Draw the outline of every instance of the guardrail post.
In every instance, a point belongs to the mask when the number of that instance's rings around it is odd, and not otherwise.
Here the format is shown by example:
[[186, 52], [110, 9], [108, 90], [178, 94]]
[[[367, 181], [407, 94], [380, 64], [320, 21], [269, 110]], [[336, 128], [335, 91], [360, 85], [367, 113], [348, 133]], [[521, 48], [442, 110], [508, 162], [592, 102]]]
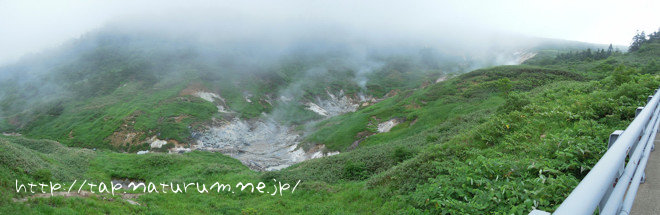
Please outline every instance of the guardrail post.
[[[639, 141], [643, 135], [648, 135], [643, 132], [639, 134], [639, 139], [634, 143], [633, 144], [630, 149], [630, 152], [634, 152], [636, 148], [639, 143]], [[642, 111], [644, 107], [638, 107], [635, 112], [635, 117], [637, 117], [641, 111]], [[653, 96], [649, 96], [649, 101], [652, 97]], [[630, 155], [631, 154], [626, 155], [629, 157]]]
[[646, 183], [645, 182], [646, 177], [645, 172], [643, 172], [641, 180], [640, 179], [640, 184]]
[[[599, 211], [603, 209], [609, 198], [611, 194], [614, 187], [618, 181], [619, 177], [623, 174], [625, 166], [625, 161], [623, 164], [622, 162], [617, 175], [617, 176], [614, 180], [614, 182], [612, 186], [608, 187], [608, 188], [605, 194], [600, 202], [598, 206]], [[614, 132], [610, 134], [608, 144], [608, 149], [612, 147], [612, 146], [620, 135], [625, 131], [621, 130], [615, 130]]]
[[608, 144], [608, 149], [611, 148], [611, 147], [617, 139], [624, 131], [625, 130], [615, 130], [611, 135], [610, 133]]
[[653, 96], [648, 96], [647, 99], [647, 103], [650, 102]]

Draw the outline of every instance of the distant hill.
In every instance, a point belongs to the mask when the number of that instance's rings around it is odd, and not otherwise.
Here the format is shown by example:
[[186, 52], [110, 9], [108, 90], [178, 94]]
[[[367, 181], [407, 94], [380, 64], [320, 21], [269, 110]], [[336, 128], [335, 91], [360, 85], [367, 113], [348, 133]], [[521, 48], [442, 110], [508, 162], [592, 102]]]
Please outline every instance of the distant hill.
[[[634, 117], [634, 112], [660, 84], [660, 44], [655, 41], [642, 42], [636, 51], [611, 53], [596, 59], [583, 50], [553, 49], [570, 56], [552, 58], [546, 63], [537, 54], [522, 65], [489, 66], [471, 71], [460, 70], [486, 64], [458, 56], [442, 55], [432, 49], [418, 49], [405, 55], [387, 52], [356, 62], [347, 53], [303, 50], [265, 61], [242, 49], [222, 49], [178, 42], [99, 33], [84, 38], [63, 50], [4, 67], [2, 91], [3, 129], [24, 134], [7, 133], [0, 137], [0, 186], [5, 195], [0, 196], [0, 213], [22, 214], [87, 212], [92, 213], [168, 214], [184, 211], [191, 214], [225, 213], [230, 214], [298, 213], [379, 214], [465, 214], [502, 213], [525, 214], [535, 208], [552, 212], [607, 149], [605, 142], [611, 131], [624, 128]], [[154, 182], [238, 183], [263, 181], [270, 190], [281, 183], [300, 183], [295, 192], [273, 197], [270, 193], [203, 193], [151, 193], [50, 195], [14, 192], [17, 183], [54, 181], [71, 184], [72, 180]], [[359, 68], [370, 68], [369, 72], [361, 73]]]
[[[352, 111], [357, 107], [390, 96], [397, 91], [414, 89], [444, 77], [463, 73], [478, 68], [503, 64], [516, 64], [543, 49], [569, 50], [598, 45], [544, 39], [519, 45], [482, 47], [477, 50], [456, 50], [435, 48], [437, 46], [358, 44], [324, 40], [303, 40], [283, 48], [264, 43], [241, 42], [218, 44], [209, 44], [189, 38], [178, 38], [151, 32], [132, 33], [107, 29], [93, 32], [53, 50], [23, 58], [20, 62], [0, 67], [0, 130], [21, 132], [27, 136], [57, 140], [67, 145], [94, 148], [110, 148], [133, 151], [149, 148], [144, 145], [154, 136], [163, 139], [172, 139], [179, 143], [191, 143], [194, 139], [191, 134], [220, 119], [230, 120], [235, 117], [242, 119], [271, 118], [284, 125], [300, 125], [334, 115]], [[202, 94], [215, 97], [204, 100]]]

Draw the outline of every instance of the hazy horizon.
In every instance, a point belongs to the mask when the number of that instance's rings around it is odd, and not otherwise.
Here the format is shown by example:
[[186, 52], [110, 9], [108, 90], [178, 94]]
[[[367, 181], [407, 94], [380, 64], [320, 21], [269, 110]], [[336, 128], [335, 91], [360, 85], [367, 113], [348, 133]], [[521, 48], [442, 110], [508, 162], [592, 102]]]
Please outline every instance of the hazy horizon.
[[240, 40], [263, 41], [285, 45], [294, 40], [309, 38], [320, 38], [343, 41], [368, 41], [372, 43], [420, 42], [451, 44], [446, 41], [462, 40], [454, 44], [481, 46], [499, 42], [496, 38], [519, 36], [568, 40], [602, 44], [628, 45], [636, 30], [655, 31], [658, 27], [654, 20], [660, 20], [660, 15], [653, 12], [660, 10], [660, 2], [642, 0], [625, 2], [611, 1], [590, 1], [574, 3], [567, 1], [550, 1], [530, 3], [525, 1], [484, 2], [474, 1], [457, 1], [435, 2], [429, 1], [397, 2], [297, 1], [270, 2], [266, 1], [220, 1], [194, 1], [187, 3], [150, 1], [81, 1], [73, 0], [52, 2], [26, 1], [0, 1], [0, 47], [4, 48], [0, 55], [0, 65], [14, 62], [22, 56], [41, 52], [100, 29], [117, 26], [134, 30], [155, 29], [175, 35], [191, 36], [201, 40], [227, 43]]

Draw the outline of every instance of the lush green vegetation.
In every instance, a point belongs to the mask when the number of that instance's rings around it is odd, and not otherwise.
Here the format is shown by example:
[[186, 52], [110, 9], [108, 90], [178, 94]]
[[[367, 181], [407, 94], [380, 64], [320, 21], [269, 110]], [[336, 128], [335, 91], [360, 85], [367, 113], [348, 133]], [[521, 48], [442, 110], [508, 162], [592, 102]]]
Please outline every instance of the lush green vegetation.
[[[336, 53], [326, 50], [308, 53], [294, 52], [279, 59], [269, 59], [265, 57], [265, 62], [256, 62], [253, 55], [248, 56], [212, 47], [206, 47], [187, 41], [178, 41], [153, 35], [133, 35], [101, 31], [84, 37], [53, 52], [27, 59], [17, 64], [0, 68], [4, 75], [0, 81], [0, 131], [19, 132], [29, 137], [54, 139], [68, 146], [92, 148], [108, 148], [121, 151], [134, 151], [146, 148], [145, 142], [154, 135], [161, 139], [171, 139], [183, 143], [190, 143], [190, 133], [201, 124], [208, 124], [212, 118], [233, 118], [252, 119], [262, 117], [264, 113], [270, 113], [273, 118], [285, 124], [300, 125], [323, 118], [306, 108], [305, 103], [319, 99], [329, 99], [328, 93], [337, 94], [341, 91], [348, 96], [357, 98], [359, 94], [381, 97], [393, 90], [406, 90], [415, 88], [440, 76], [440, 70], [456, 70], [454, 64], [436, 62], [431, 65], [420, 63], [419, 53], [397, 55], [390, 53], [383, 53], [355, 63], [349, 53]], [[214, 92], [224, 99], [222, 103], [230, 113], [218, 114], [214, 105], [193, 96], [195, 91]], [[365, 70], [360, 63], [381, 63]], [[427, 53], [425, 60], [442, 60]], [[129, 141], [118, 136], [135, 135]], [[288, 97], [289, 102], [283, 101], [280, 96]]]
[[[437, 126], [448, 120], [460, 120], [468, 115], [475, 118], [480, 119], [494, 112], [497, 107], [503, 103], [509, 92], [528, 91], [536, 86], [540, 86], [548, 83], [565, 80], [580, 80], [584, 79], [581, 75], [559, 70], [552, 70], [530, 66], [503, 66], [474, 71], [440, 83], [419, 89], [402, 92], [391, 99], [386, 100], [353, 113], [340, 116], [322, 122], [317, 125], [317, 131], [309, 136], [307, 141], [316, 144], [325, 144], [330, 150], [347, 150], [355, 140], [364, 139], [359, 145], [379, 144], [401, 137], [406, 137]], [[404, 119], [405, 122], [397, 126], [390, 132], [367, 137], [366, 136], [376, 133], [376, 124], [395, 118]]]
[[[31, 198], [21, 204], [14, 200], [26, 197], [25, 192], [15, 193], [15, 179], [20, 183], [53, 181], [71, 183], [75, 180], [89, 180], [95, 183], [104, 182], [109, 184], [111, 179], [127, 179], [159, 183], [170, 183], [197, 182], [211, 184], [217, 181], [234, 185], [239, 182], [254, 183], [261, 181], [259, 174], [242, 165], [239, 161], [219, 153], [197, 152], [182, 154], [149, 154], [142, 156], [99, 150], [69, 148], [53, 141], [0, 137], [0, 190], [3, 194], [0, 198], [0, 212], [15, 214], [76, 214], [169, 214], [184, 211], [193, 214], [269, 214], [314, 213], [318, 214], [337, 213], [382, 213], [406, 206], [399, 202], [383, 198], [385, 189], [364, 189], [364, 182], [356, 182], [337, 184], [330, 184], [322, 182], [302, 182], [293, 193], [284, 192], [281, 197], [245, 191], [233, 193], [213, 192], [201, 194], [196, 191], [189, 191], [183, 194], [163, 193], [141, 195], [136, 199], [142, 206], [130, 204], [122, 199], [121, 195], [102, 194], [89, 197], [65, 197]], [[272, 193], [274, 181], [264, 181]], [[282, 181], [294, 185], [296, 181]]]
[[[424, 128], [411, 117], [390, 132], [371, 136], [360, 143], [362, 147], [333, 157], [305, 162], [269, 175], [317, 180], [335, 183], [343, 181], [366, 180], [369, 188], [387, 187], [391, 194], [413, 206], [416, 212], [450, 214], [494, 212], [524, 214], [534, 207], [550, 211], [554, 209], [595, 163], [606, 148], [605, 141], [611, 131], [625, 128], [634, 116], [634, 109], [644, 104], [646, 96], [660, 85], [659, 70], [648, 69], [658, 57], [656, 43], [648, 43], [641, 48], [645, 52], [636, 52], [580, 63], [568, 61], [546, 67], [513, 66], [497, 67], [472, 72], [402, 96], [411, 99], [406, 103], [396, 97], [365, 109], [320, 123], [319, 132], [309, 137], [308, 141], [318, 141], [341, 150], [352, 141], [361, 139], [360, 132], [374, 132], [368, 123], [372, 116], [385, 120], [395, 117], [405, 117], [406, 109], [416, 97], [427, 95], [430, 101], [444, 101], [437, 104], [419, 102], [420, 110], [449, 105], [453, 102], [471, 104], [474, 109], [455, 118], [447, 117], [450, 124], [428, 122], [428, 128], [415, 131], [414, 127]], [[403, 148], [415, 156], [401, 163], [395, 162]], [[498, 98], [504, 101], [488, 105], [479, 105]], [[436, 111], [434, 117], [442, 118], [449, 114]], [[388, 107], [398, 109], [388, 112]]]
[[[182, 211], [193, 214], [219, 213], [232, 214], [485, 214], [525, 214], [534, 208], [551, 211], [556, 208], [605, 151], [608, 134], [617, 129], [624, 129], [633, 118], [635, 108], [644, 105], [647, 96], [660, 86], [660, 75], [656, 61], [660, 56], [660, 42], [643, 42], [638, 49], [628, 53], [614, 54], [602, 59], [569, 60], [555, 55], [550, 65], [533, 59], [524, 65], [491, 67], [456, 76], [442, 82], [417, 88], [405, 85], [390, 85], [398, 90], [396, 95], [357, 111], [321, 121], [311, 126], [316, 131], [306, 137], [306, 144], [325, 144], [329, 150], [340, 150], [341, 154], [302, 162], [280, 171], [254, 172], [236, 160], [218, 153], [196, 152], [181, 154], [126, 154], [104, 149], [95, 150], [65, 147], [54, 141], [0, 136], [0, 192], [0, 213], [170, 214]], [[213, 104], [180, 93], [189, 83], [178, 85], [142, 85], [130, 82], [109, 93], [87, 98], [80, 102], [64, 103], [40, 112], [33, 126], [26, 127], [27, 136], [50, 138], [72, 145], [89, 141], [106, 138], [132, 118], [132, 131], [143, 131], [145, 136], [152, 135], [184, 141], [189, 128], [180, 126], [218, 115]], [[253, 193], [189, 194], [144, 194], [133, 199], [141, 205], [130, 204], [119, 196], [65, 197], [33, 198], [23, 202], [15, 201], [26, 196], [13, 191], [15, 179], [22, 181], [56, 181], [68, 183], [76, 179], [108, 182], [114, 178], [158, 182], [254, 182], [263, 181], [272, 187], [274, 180], [290, 183], [302, 181], [295, 193], [276, 196]], [[295, 83], [297, 71], [304, 71], [303, 66], [281, 71], [277, 77], [260, 79]], [[377, 133], [377, 124], [396, 118], [402, 122], [386, 133]], [[222, 94], [226, 98], [243, 98], [243, 92], [235, 91], [236, 95]], [[331, 85], [343, 79], [337, 78], [325, 83]], [[222, 80], [203, 78], [211, 83]], [[74, 130], [71, 138], [67, 130]]]
[[[161, 90], [136, 90], [141, 86], [137, 84], [126, 84], [108, 95], [90, 98], [82, 101], [62, 104], [63, 110], [55, 114], [40, 114], [29, 126], [24, 129], [26, 135], [36, 138], [49, 138], [70, 146], [93, 148], [112, 148], [133, 151], [146, 147], [142, 140], [152, 136], [156, 136], [161, 139], [172, 139], [183, 142], [188, 140], [190, 133], [188, 126], [201, 119], [209, 118], [218, 110], [213, 104], [192, 96], [179, 96], [179, 93], [185, 84], [170, 86]], [[136, 136], [132, 139], [127, 141], [122, 137], [130, 134]], [[115, 135], [120, 140], [112, 140]]]

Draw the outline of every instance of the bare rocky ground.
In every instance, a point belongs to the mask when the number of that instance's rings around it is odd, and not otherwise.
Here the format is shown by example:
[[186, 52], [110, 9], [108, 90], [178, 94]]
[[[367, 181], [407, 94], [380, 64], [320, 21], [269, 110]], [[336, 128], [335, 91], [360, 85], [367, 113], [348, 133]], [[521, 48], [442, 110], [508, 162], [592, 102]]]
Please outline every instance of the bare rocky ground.
[[[304, 135], [302, 131], [296, 131], [291, 127], [281, 124], [266, 115], [260, 119], [246, 120], [237, 118], [229, 119], [217, 119], [202, 132], [195, 132], [191, 135], [196, 141], [189, 146], [178, 144], [169, 149], [169, 153], [181, 153], [193, 150], [199, 150], [217, 152], [234, 157], [253, 170], [262, 171], [269, 171], [282, 169], [299, 162], [311, 159], [338, 154], [340, 152], [328, 152], [324, 145], [317, 145], [306, 151], [299, 147]], [[307, 109], [325, 118], [356, 111], [359, 107], [368, 106], [381, 100], [361, 94], [353, 96], [347, 96], [341, 89], [339, 92], [333, 93], [326, 91], [327, 97], [323, 98], [317, 97], [312, 101], [305, 102]], [[184, 90], [183, 94], [196, 96], [216, 105], [220, 113], [235, 113], [227, 107], [224, 98], [215, 93], [206, 91], [200, 87], [194, 88]], [[148, 142], [152, 150], [161, 148], [170, 142], [161, 140], [154, 136]], [[280, 97], [281, 102], [297, 102], [290, 98]], [[138, 152], [138, 154], [150, 153], [146, 150]], [[247, 93], [244, 99], [249, 100], [251, 96]]]
[[[321, 145], [316, 146], [306, 152], [297, 145], [302, 141], [303, 133], [265, 117], [263, 119], [253, 120], [244, 120], [237, 118], [227, 121], [219, 121], [208, 127], [206, 131], [193, 134], [197, 142], [189, 149], [219, 152], [234, 157], [250, 168], [259, 171], [269, 171], [281, 169], [305, 160], [338, 154], [338, 152], [326, 152], [325, 146]], [[377, 101], [371, 97], [361, 95], [353, 97], [346, 96], [342, 90], [336, 93], [327, 92], [327, 99], [316, 98], [314, 102], [306, 102], [308, 109], [324, 117], [331, 117], [344, 113], [356, 111], [362, 105], [368, 105]], [[214, 102], [225, 109], [223, 105], [225, 100], [217, 94], [206, 92], [192, 93], [210, 102]], [[171, 151], [187, 150], [184, 148], [175, 148]]]
[[197, 135], [197, 142], [193, 149], [200, 150], [219, 152], [236, 158], [252, 169], [259, 170], [274, 170], [283, 168], [287, 166], [304, 160], [309, 159], [301, 149], [296, 149], [297, 145], [300, 141], [300, 135], [286, 127], [272, 121], [258, 121], [250, 122], [236, 118], [231, 121], [225, 123], [221, 125], [211, 126], [206, 132]]
[[[170, 153], [181, 153], [196, 150], [219, 152], [237, 159], [250, 168], [259, 171], [267, 171], [278, 170], [309, 159], [337, 154], [340, 152], [327, 152], [324, 145], [318, 145], [307, 151], [298, 146], [303, 139], [304, 134], [289, 127], [272, 120], [267, 116], [255, 120], [247, 120], [236, 118], [228, 120], [216, 120], [202, 132], [196, 132], [192, 135], [196, 142], [189, 146], [176, 144], [173, 148], [169, 149]], [[323, 117], [327, 118], [349, 112], [355, 112], [358, 108], [371, 105], [382, 100], [368, 95], [360, 94], [350, 96], [345, 94], [343, 90], [334, 93], [326, 90], [327, 96], [314, 98], [310, 101], [303, 102], [307, 109]], [[219, 113], [236, 113], [229, 109], [225, 99], [219, 94], [211, 92], [200, 85], [193, 85], [183, 90], [180, 95], [192, 95], [203, 99], [216, 105]], [[389, 132], [392, 128], [406, 120], [404, 119], [390, 119], [377, 124], [377, 133]], [[510, 63], [516, 64], [534, 56], [536, 54], [521, 50], [509, 57], [517, 60]], [[152, 137], [148, 141], [152, 149], [160, 148], [169, 142]], [[361, 141], [374, 133], [364, 133], [359, 140], [355, 141], [349, 149], [355, 149]], [[286, 96], [279, 96], [279, 102], [300, 102]], [[253, 94], [244, 91], [244, 99], [248, 102], [252, 102]], [[436, 83], [444, 81], [450, 76], [443, 75], [435, 80]], [[396, 95], [397, 91], [393, 90], [384, 97], [390, 97]], [[137, 154], [149, 153], [149, 151], [141, 151]], [[272, 105], [271, 98], [265, 101]]]

